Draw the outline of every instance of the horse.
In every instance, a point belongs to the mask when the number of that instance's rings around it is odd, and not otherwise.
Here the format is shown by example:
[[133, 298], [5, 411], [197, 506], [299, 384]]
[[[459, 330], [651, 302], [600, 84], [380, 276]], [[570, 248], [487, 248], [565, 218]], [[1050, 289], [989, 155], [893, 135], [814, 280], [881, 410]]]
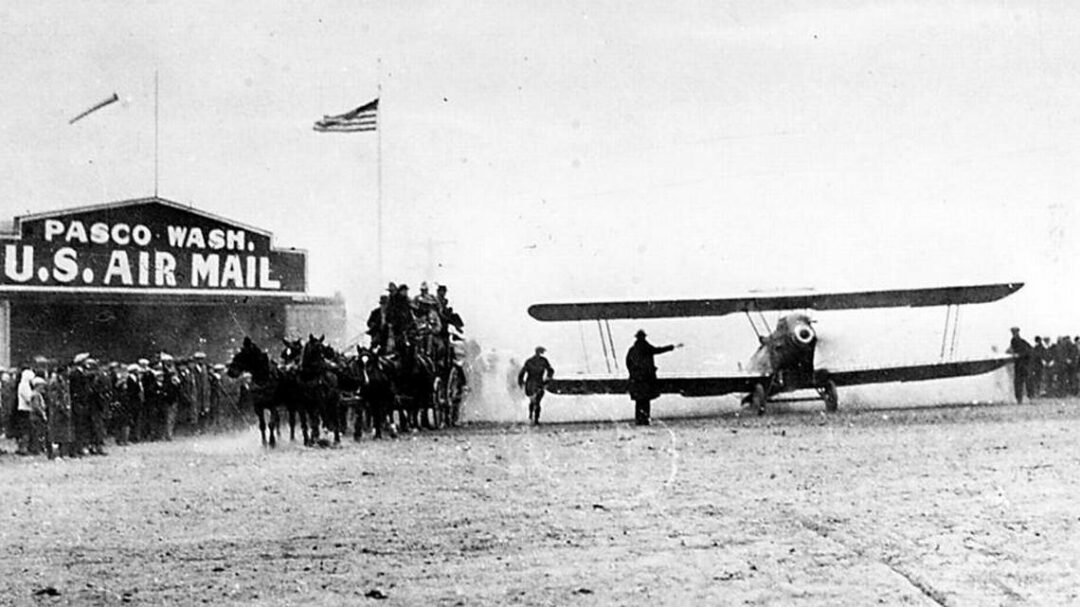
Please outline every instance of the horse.
[[[395, 404], [395, 396], [391, 379], [392, 362], [386, 357], [381, 356], [372, 350], [356, 346], [358, 356], [352, 362], [352, 371], [359, 379], [359, 391], [374, 430], [374, 439], [382, 438], [383, 427], [389, 427], [392, 437], [397, 435], [389, 421]], [[355, 424], [354, 439], [359, 440], [364, 428], [362, 414], [358, 410]]]
[[322, 424], [334, 432], [334, 444], [340, 444], [340, 435], [345, 425], [345, 419], [339, 385], [337, 356], [332, 347], [325, 343], [325, 335], [318, 338], [309, 333], [309, 338], [302, 350], [298, 375], [304, 396], [305, 408], [309, 416], [312, 444], [317, 444]]
[[295, 441], [295, 429], [298, 416], [300, 420], [303, 442], [306, 447], [314, 443], [309, 427], [319, 423], [315, 418], [307, 391], [300, 378], [300, 369], [302, 362], [304, 347], [301, 339], [293, 340], [281, 339], [284, 346], [281, 355], [281, 367], [282, 383], [280, 391], [280, 398], [287, 408], [290, 431], [290, 441]]
[[396, 398], [396, 408], [399, 412], [402, 430], [424, 428], [432, 428], [426, 411], [434, 406], [434, 387], [435, 379], [438, 375], [437, 368], [433, 359], [414, 346], [403, 348], [403, 352], [393, 355], [390, 359], [393, 363], [393, 371], [390, 375], [394, 393]]
[[[257, 415], [263, 446], [276, 447], [279, 432], [280, 418], [278, 409], [279, 403], [279, 388], [281, 384], [281, 375], [277, 367], [271, 363], [269, 357], [249, 337], [245, 337], [241, 348], [227, 365], [228, 376], [235, 378], [246, 372], [251, 375], [251, 384], [247, 392], [251, 399], [254, 410]], [[265, 418], [269, 411], [269, 421]]]

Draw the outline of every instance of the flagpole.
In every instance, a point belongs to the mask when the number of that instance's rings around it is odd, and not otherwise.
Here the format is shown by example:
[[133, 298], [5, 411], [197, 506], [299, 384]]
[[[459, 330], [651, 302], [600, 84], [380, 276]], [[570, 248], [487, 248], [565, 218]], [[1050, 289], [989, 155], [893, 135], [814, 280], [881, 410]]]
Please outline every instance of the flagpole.
[[154, 87], [154, 197], [157, 198], [159, 191], [159, 85], [158, 70], [155, 68]]
[[[377, 135], [377, 258], [377, 285], [380, 290], [385, 282], [385, 277], [383, 273], [383, 239], [382, 182], [382, 138], [381, 109], [375, 113], [375, 128]], [[377, 99], [381, 102], [381, 84], [382, 74], [380, 57], [377, 61], [378, 66], [377, 85]]]

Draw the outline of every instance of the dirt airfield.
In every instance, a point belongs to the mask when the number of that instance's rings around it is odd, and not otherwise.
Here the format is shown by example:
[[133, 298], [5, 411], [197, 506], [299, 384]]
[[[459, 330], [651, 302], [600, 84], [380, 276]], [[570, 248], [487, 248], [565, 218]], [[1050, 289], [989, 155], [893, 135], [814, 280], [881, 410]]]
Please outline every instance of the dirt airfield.
[[1080, 400], [1042, 400], [1033, 405], [988, 405], [846, 410], [826, 417], [814, 407], [759, 418], [729, 412], [709, 418], [662, 421], [642, 430], [623, 422], [544, 425], [482, 425], [312, 450], [289, 443], [272, 452], [259, 446], [257, 431], [111, 449], [111, 456], [63, 461], [0, 455], [0, 605], [215, 604], [585, 605], [602, 604], [949, 605], [1076, 604], [1080, 588]]

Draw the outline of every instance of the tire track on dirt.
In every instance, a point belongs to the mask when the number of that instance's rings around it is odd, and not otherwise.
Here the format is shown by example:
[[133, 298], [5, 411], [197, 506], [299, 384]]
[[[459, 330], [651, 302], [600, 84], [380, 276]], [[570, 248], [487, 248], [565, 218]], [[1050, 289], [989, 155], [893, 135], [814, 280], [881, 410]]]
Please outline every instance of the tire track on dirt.
[[859, 557], [881, 564], [905, 580], [922, 594], [939, 606], [946, 607], [950, 605], [945, 593], [932, 586], [927, 580], [900, 564], [894, 559], [887, 556], [880, 556], [876, 554], [873, 548], [855, 538], [842, 533], [837, 533], [835, 529], [804, 516], [794, 515], [793, 518], [805, 529], [824, 539], [836, 544]]

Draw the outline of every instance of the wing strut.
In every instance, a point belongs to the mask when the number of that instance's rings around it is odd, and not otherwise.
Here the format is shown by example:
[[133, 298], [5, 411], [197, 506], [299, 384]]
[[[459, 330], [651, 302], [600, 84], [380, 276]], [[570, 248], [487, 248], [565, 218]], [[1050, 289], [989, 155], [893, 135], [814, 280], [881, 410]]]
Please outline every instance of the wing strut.
[[584, 334], [583, 323], [578, 323], [579, 331], [579, 335], [583, 351], [583, 354], [586, 371], [588, 373], [592, 373], [589, 364], [589, 358]]
[[764, 316], [763, 312], [761, 310], [757, 310], [762, 325], [762, 329], [758, 328], [757, 323], [751, 314], [750, 309], [748, 308], [744, 310], [744, 311], [748, 320], [758, 339], [759, 343], [763, 341], [766, 336], [770, 333], [768, 320]]
[[610, 325], [608, 319], [604, 319], [604, 324], [606, 328], [608, 342], [610, 347], [611, 355], [614, 367], [617, 372], [619, 368], [618, 360], [614, 346]]
[[951, 304], [946, 307], [946, 313], [945, 324], [942, 337], [941, 352], [941, 360], [954, 359], [958, 343], [958, 334], [960, 319], [960, 304]]
[[598, 329], [600, 336], [600, 340], [608, 373], [612, 373], [611, 362], [609, 356], [607, 343], [605, 340], [603, 325], [600, 319], [598, 317], [597, 322]]

